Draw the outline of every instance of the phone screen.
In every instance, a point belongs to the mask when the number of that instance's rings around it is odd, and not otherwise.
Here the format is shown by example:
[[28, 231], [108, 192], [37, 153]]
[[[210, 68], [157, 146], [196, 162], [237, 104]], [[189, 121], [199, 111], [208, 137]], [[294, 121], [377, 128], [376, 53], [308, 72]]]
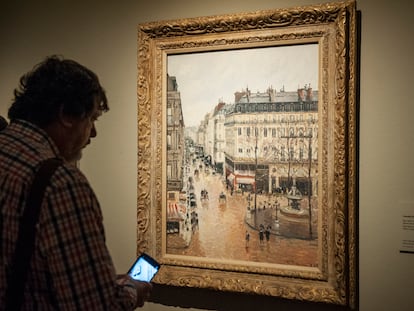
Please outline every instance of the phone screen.
[[132, 278], [136, 280], [150, 282], [154, 276], [158, 271], [160, 266], [158, 262], [147, 254], [141, 254], [137, 259], [128, 272], [128, 273]]

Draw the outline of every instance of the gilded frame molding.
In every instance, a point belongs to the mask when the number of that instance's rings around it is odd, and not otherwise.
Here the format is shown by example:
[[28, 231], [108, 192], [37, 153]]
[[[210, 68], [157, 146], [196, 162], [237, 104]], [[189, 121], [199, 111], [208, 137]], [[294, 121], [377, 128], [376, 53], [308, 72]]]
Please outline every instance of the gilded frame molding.
[[[138, 107], [138, 150], [137, 247], [137, 253], [145, 251], [156, 257], [163, 266], [153, 282], [175, 286], [210, 288], [218, 290], [250, 293], [292, 299], [337, 304], [355, 308], [357, 304], [357, 222], [356, 187], [357, 179], [356, 136], [357, 112], [356, 93], [357, 81], [356, 2], [348, 1], [311, 6], [204, 17], [146, 23], [138, 25], [138, 78], [137, 85]], [[244, 265], [239, 263], [203, 260], [199, 258], [167, 255], [165, 246], [166, 188], [165, 162], [166, 158], [165, 136], [166, 76], [166, 61], [168, 53], [188, 53], [196, 51], [209, 51], [283, 45], [316, 43], [320, 46], [319, 118], [320, 122], [319, 181], [321, 211], [319, 227], [319, 267]]]

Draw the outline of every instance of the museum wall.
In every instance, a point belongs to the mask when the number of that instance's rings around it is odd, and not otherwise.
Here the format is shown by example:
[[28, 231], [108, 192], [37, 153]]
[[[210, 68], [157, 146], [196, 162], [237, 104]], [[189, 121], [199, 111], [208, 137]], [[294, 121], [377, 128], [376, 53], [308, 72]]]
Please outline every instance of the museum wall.
[[[49, 54], [59, 54], [75, 59], [89, 67], [98, 74], [107, 91], [111, 109], [97, 124], [98, 135], [85, 152], [80, 166], [89, 179], [101, 202], [106, 230], [107, 242], [117, 269], [121, 273], [127, 270], [136, 252], [137, 125], [136, 80], [137, 24], [143, 22], [229, 13], [234, 13], [311, 4], [328, 1], [300, 0], [236, 0], [182, 1], [178, 0], [128, 1], [109, 1], [27, 0], [2, 2], [0, 13], [0, 115], [6, 115], [13, 91], [21, 75]], [[413, 254], [403, 254], [399, 252], [401, 236], [401, 216], [404, 209], [414, 210], [413, 163], [414, 106], [412, 102], [414, 66], [412, 57], [414, 20], [411, 15], [414, 5], [409, 1], [361, 0], [356, 3], [361, 15], [360, 112], [359, 139], [359, 275], [360, 309], [364, 311], [398, 310], [403, 311], [413, 310], [414, 301], [414, 283]], [[144, 311], [194, 310], [344, 310], [336, 306], [298, 302], [274, 298], [215, 292], [207, 290], [174, 288], [154, 286], [153, 302], [145, 304]]]

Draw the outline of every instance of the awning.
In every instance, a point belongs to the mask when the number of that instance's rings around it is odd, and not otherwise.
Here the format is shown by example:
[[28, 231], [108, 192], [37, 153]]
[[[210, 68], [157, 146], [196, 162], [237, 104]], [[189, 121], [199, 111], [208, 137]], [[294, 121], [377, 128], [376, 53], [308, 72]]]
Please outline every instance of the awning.
[[238, 184], [254, 184], [255, 182], [254, 178], [248, 177], [237, 177], [236, 181], [237, 181]]
[[175, 203], [168, 203], [167, 210], [167, 221], [179, 221], [183, 220], [183, 219], [180, 214], [178, 210], [177, 204]]

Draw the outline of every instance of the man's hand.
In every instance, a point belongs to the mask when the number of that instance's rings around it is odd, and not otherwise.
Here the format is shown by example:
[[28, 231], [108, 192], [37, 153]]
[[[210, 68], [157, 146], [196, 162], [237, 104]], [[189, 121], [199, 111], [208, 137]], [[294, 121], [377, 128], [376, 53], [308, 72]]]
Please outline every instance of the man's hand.
[[138, 307], [142, 307], [146, 301], [148, 301], [151, 295], [152, 289], [152, 284], [148, 282], [141, 281], [137, 281], [132, 279], [131, 280], [135, 286], [137, 294], [137, 305]]
[[151, 295], [152, 289], [152, 284], [148, 282], [134, 280], [127, 274], [117, 275], [117, 282], [119, 285], [127, 287], [129, 291], [130, 290], [134, 289], [135, 290], [136, 302], [136, 307], [142, 307], [146, 301], [148, 301]]

